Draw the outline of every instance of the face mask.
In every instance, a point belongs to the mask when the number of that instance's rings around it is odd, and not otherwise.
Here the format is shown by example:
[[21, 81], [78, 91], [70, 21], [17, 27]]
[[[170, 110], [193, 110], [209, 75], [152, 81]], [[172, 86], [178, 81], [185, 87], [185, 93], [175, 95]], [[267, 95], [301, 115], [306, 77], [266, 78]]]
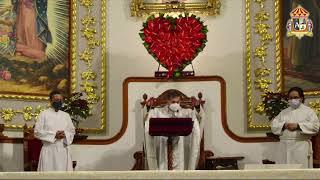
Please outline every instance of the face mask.
[[292, 108], [297, 109], [300, 105], [301, 103], [300, 99], [290, 99], [289, 102], [289, 104]]
[[181, 108], [180, 104], [176, 103], [173, 103], [169, 105], [169, 109], [174, 112], [178, 112]]
[[62, 105], [62, 102], [60, 101], [54, 101], [53, 103], [52, 101], [52, 106], [55, 110], [56, 112], [61, 109]]

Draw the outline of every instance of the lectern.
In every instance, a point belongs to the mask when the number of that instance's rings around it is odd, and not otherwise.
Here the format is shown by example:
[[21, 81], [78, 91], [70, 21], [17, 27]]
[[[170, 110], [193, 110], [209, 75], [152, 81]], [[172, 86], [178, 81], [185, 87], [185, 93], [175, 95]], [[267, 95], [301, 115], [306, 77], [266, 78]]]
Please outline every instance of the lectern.
[[168, 166], [168, 170], [173, 170], [172, 143], [172, 138], [178, 136], [188, 136], [192, 131], [193, 127], [193, 123], [192, 118], [150, 118], [149, 129], [149, 134], [152, 136], [164, 136], [168, 137], [167, 144], [167, 154]]

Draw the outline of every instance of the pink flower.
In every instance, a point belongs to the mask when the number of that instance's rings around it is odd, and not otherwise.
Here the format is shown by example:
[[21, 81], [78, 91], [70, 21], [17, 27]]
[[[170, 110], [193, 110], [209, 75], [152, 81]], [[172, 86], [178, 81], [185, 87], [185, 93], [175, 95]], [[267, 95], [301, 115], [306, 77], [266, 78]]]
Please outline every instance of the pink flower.
[[2, 70], [1, 76], [3, 80], [10, 80], [11, 78], [11, 73], [9, 71], [5, 70], [3, 72]]

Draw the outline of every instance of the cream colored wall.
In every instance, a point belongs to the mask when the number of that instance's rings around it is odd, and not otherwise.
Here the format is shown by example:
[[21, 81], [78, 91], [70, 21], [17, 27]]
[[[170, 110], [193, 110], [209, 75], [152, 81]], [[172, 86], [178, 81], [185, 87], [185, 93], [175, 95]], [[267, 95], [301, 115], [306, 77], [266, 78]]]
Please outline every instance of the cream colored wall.
[[[221, 0], [222, 4], [220, 15], [216, 17], [204, 18], [209, 30], [208, 37], [208, 42], [204, 52], [200, 54], [195, 60], [193, 64], [197, 75], [219, 75], [225, 79], [227, 87], [227, 116], [230, 129], [237, 134], [243, 136], [252, 136], [252, 134], [246, 132], [245, 105], [244, 89], [245, 85], [244, 72], [245, 72], [244, 63], [244, 0]], [[107, 76], [108, 95], [107, 106], [107, 137], [112, 137], [118, 132], [121, 126], [122, 118], [122, 84], [125, 78], [133, 76], [152, 76], [158, 65], [144, 48], [138, 35], [142, 23], [141, 19], [130, 17], [129, 1], [110, 0], [108, 3], [108, 16], [107, 55], [108, 59], [107, 68], [108, 69]], [[109, 145], [72, 145], [73, 159], [78, 161], [78, 170], [129, 170], [133, 164], [132, 154], [141, 147], [133, 141], [135, 129], [132, 125], [130, 121], [126, 134], [118, 141]], [[219, 155], [226, 149], [233, 149], [238, 150], [242, 148], [245, 151], [256, 150], [253, 157], [249, 158], [247, 162], [251, 162], [256, 163], [260, 162], [263, 155], [264, 145], [256, 144], [259, 148], [255, 149], [255, 145], [246, 146], [246, 144], [237, 143], [230, 139], [220, 128], [219, 134], [208, 134], [208, 136], [215, 136], [215, 139], [210, 139], [208, 147], [217, 149]], [[22, 144], [2, 144], [0, 147], [0, 170], [5, 171], [18, 171], [22, 170], [23, 154]], [[21, 133], [11, 133], [10, 135], [17, 135], [21, 136]], [[99, 138], [105, 138], [105, 135], [98, 135]], [[218, 128], [219, 124], [211, 126]], [[225, 142], [229, 142], [226, 147]]]
[[[193, 64], [195, 69], [196, 75], [218, 75], [222, 77], [226, 80], [227, 90], [228, 123], [231, 129], [237, 134], [243, 136], [251, 136], [246, 132], [245, 107], [244, 90], [245, 82], [244, 75], [245, 71], [243, 55], [244, 55], [244, 26], [245, 22], [244, 15], [244, 1], [238, 0], [222, 0], [221, 14], [216, 17], [204, 18], [209, 30], [207, 46], [201, 54], [195, 59]], [[143, 19], [130, 17], [129, 11], [129, 0], [125, 1], [109, 1], [108, 15], [108, 64], [109, 106], [108, 110], [109, 114], [109, 120], [110, 134], [114, 134], [119, 130], [122, 117], [122, 82], [126, 77], [135, 76], [153, 76], [154, 72], [157, 68], [158, 64], [147, 52], [143, 45], [138, 33], [142, 26]]]

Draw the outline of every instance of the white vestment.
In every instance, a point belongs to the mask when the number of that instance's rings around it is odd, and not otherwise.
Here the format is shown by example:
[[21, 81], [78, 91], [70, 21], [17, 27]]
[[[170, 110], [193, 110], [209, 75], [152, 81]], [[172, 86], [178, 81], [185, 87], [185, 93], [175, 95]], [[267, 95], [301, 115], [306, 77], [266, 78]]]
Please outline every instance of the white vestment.
[[[281, 159], [279, 159], [277, 163], [296, 164], [302, 164], [304, 168], [313, 168], [313, 159], [312, 144], [310, 140], [312, 136], [319, 132], [319, 120], [316, 114], [312, 109], [302, 104], [296, 109], [291, 108], [293, 107], [289, 107], [280, 112], [280, 114], [273, 119], [271, 124], [271, 128], [273, 133], [280, 136], [280, 143], [282, 147]], [[285, 123], [298, 123], [301, 130], [290, 131], [286, 129], [283, 129]]]
[[[68, 113], [60, 110], [56, 113], [54, 109], [50, 108], [40, 113], [38, 120], [35, 125], [35, 137], [41, 140], [43, 144], [40, 155], [38, 166], [38, 171], [73, 171], [72, 163], [69, 146], [72, 143], [75, 132], [74, 126]], [[56, 139], [55, 137], [57, 131], [64, 131], [66, 137], [62, 139]]]
[[193, 129], [191, 135], [185, 136], [173, 137], [173, 169], [176, 170], [185, 170], [183, 169], [194, 170], [196, 167], [198, 162], [200, 149], [200, 144], [202, 132], [199, 128], [204, 126], [199, 125], [199, 117], [197, 115], [195, 110], [187, 109], [182, 109], [178, 112], [173, 112], [168, 109], [168, 106], [161, 108], [157, 108], [150, 110], [147, 119], [145, 123], [145, 149], [147, 161], [148, 166], [149, 170], [168, 170], [167, 149], [167, 137], [159, 136], [149, 136], [149, 122], [150, 118], [166, 118], [175, 117], [188, 118], [192, 118], [193, 122]]

